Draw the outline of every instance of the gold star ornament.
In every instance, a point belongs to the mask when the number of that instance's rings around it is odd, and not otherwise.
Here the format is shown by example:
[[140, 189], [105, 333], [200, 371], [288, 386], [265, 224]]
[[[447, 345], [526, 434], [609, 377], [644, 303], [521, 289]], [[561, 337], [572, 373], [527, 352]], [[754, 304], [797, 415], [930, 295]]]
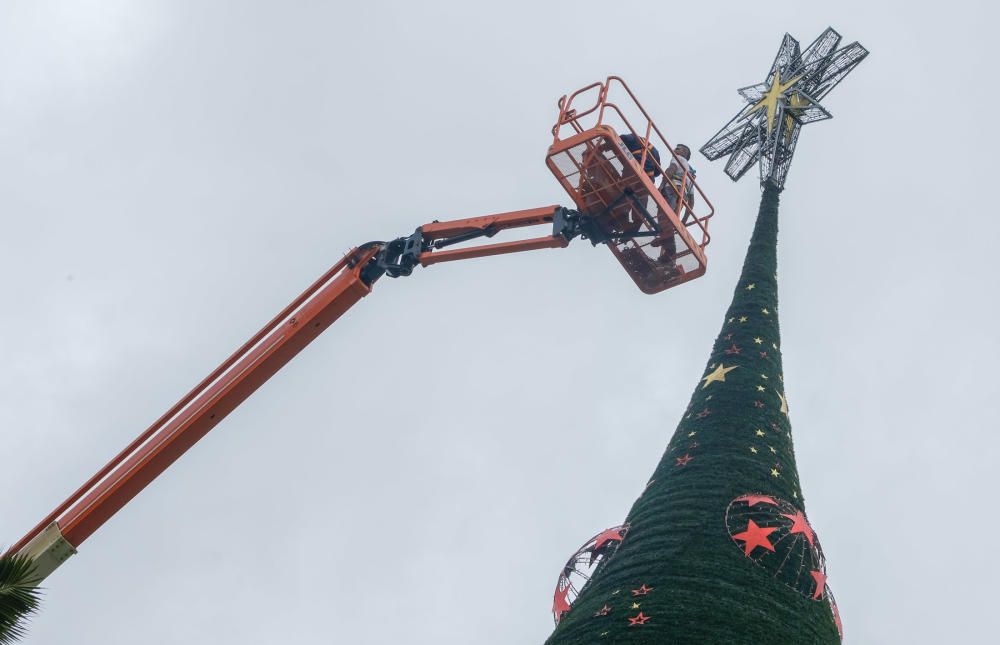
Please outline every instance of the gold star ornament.
[[781, 402], [780, 408], [780, 412], [784, 413], [787, 416], [789, 412], [787, 401], [782, 392], [777, 392]]
[[727, 374], [737, 368], [739, 366], [726, 367], [721, 362], [715, 370], [703, 378], [704, 384], [703, 389], [708, 387], [708, 385], [714, 382], [725, 382]]

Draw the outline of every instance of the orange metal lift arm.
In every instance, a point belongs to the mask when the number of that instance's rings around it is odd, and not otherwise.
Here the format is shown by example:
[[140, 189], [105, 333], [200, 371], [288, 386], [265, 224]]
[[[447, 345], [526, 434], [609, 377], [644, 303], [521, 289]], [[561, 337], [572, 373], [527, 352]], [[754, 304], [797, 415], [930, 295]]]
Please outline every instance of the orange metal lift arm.
[[[434, 222], [418, 228], [413, 235], [388, 242], [370, 242], [351, 251], [83, 485], [9, 550], [33, 557], [39, 579], [43, 579], [74, 552], [76, 548], [322, 332], [371, 291], [374, 282], [387, 273], [391, 278], [410, 274], [415, 266], [544, 248], [565, 247], [573, 237], [582, 236], [597, 244], [602, 233], [589, 225], [589, 219], [578, 212], [557, 205], [448, 222]], [[551, 224], [552, 234], [524, 240], [442, 250], [480, 237], [491, 237], [502, 230]]]

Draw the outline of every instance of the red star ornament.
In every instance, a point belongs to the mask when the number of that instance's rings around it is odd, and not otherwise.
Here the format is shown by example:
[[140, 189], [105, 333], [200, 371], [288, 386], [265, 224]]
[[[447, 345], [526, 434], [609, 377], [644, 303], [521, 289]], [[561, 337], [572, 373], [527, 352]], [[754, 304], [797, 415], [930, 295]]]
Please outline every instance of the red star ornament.
[[696, 414], [697, 419], [702, 419], [706, 417], [711, 413], [710, 409], [706, 408], [704, 408], [704, 409]]
[[647, 587], [644, 583], [638, 589], [634, 589], [631, 591], [633, 596], [642, 596], [646, 595], [655, 589], [652, 587]]
[[747, 529], [744, 532], [732, 535], [733, 539], [745, 542], [744, 548], [745, 556], [749, 557], [754, 549], [758, 547], [762, 547], [771, 552], [775, 551], [767, 536], [778, 529], [778, 527], [760, 527], [750, 518]]
[[608, 543], [612, 541], [621, 541], [624, 537], [622, 529], [608, 529], [598, 535], [595, 542], [594, 551], [600, 549]]
[[682, 457], [675, 458], [676, 461], [675, 466], [685, 466], [694, 459], [688, 454], [686, 454]]
[[727, 355], [739, 355], [742, 349], [734, 344], [731, 347], [724, 350]]
[[607, 616], [613, 609], [606, 604], [593, 615], [597, 617]]
[[629, 627], [639, 625], [644, 625], [651, 617], [644, 615], [644, 613], [640, 611], [639, 614], [634, 617], [628, 617], [629, 623]]
[[825, 588], [827, 576], [824, 572], [817, 570], [810, 571], [810, 573], [816, 583], [816, 589], [812, 597], [812, 599], [816, 600], [821, 598]]
[[795, 515], [782, 514], [783, 517], [792, 520], [793, 524], [789, 530], [790, 534], [800, 533], [804, 535], [810, 546], [814, 546], [814, 533], [803, 514], [801, 511], [796, 511]]
[[736, 499], [735, 501], [745, 501], [751, 507], [757, 504], [762, 503], [771, 504], [769, 505], [777, 506], [777, 502], [772, 497], [760, 495], [746, 495]]
[[843, 639], [843, 627], [838, 607], [834, 599], [833, 601], [831, 594], [831, 608], [833, 613], [835, 624], [838, 630], [838, 633], [841, 639]]
[[557, 623], [560, 618], [561, 620], [562, 615], [570, 610], [571, 606], [567, 599], [568, 594], [570, 590], [568, 583], [565, 589], [561, 590], [557, 588], [554, 595], [553, 605], [552, 609], [553, 613], [556, 617]]

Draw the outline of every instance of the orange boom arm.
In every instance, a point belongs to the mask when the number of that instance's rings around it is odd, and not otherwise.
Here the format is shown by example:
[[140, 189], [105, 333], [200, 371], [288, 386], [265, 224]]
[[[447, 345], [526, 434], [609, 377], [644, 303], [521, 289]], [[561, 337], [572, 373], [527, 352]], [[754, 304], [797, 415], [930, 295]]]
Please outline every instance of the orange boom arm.
[[[40, 581], [75, 552], [76, 548], [330, 325], [366, 295], [381, 276], [408, 276], [416, 266], [538, 249], [564, 247], [577, 236], [609, 247], [643, 293], [656, 293], [701, 276], [706, 270], [707, 223], [714, 211], [687, 169], [676, 185], [656, 187], [650, 175], [665, 174], [655, 153], [656, 145], [679, 163], [676, 154], [623, 81], [614, 75], [602, 83], [595, 83], [559, 100], [559, 115], [545, 162], [580, 210], [551, 206], [447, 222], [434, 222], [418, 228], [412, 235], [385, 242], [370, 242], [352, 250], [11, 548], [11, 552], [31, 557]], [[549, 226], [549, 234], [527, 239], [476, 245], [473, 240], [492, 237], [508, 229]], [[628, 149], [617, 133], [644, 142], [640, 154]], [[695, 212], [694, 193], [705, 210]]]
[[[33, 557], [38, 575], [43, 579], [74, 552], [83, 542], [329, 326], [370, 292], [375, 281], [385, 274], [395, 277], [409, 274], [415, 266], [537, 249], [565, 247], [573, 237], [584, 234], [580, 225], [585, 219], [576, 212], [554, 206], [446, 222], [435, 222], [418, 228], [413, 235], [388, 242], [372, 242], [353, 249], [264, 327], [12, 547], [11, 551]], [[553, 227], [550, 236], [445, 250], [441, 249], [481, 237], [492, 237], [503, 230], [542, 225]]]

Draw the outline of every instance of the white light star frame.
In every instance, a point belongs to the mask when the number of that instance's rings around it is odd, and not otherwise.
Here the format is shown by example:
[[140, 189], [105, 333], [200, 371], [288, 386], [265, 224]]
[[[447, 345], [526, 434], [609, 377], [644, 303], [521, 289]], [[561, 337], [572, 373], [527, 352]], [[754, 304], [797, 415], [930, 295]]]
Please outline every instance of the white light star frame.
[[744, 175], [754, 163], [759, 163], [761, 184], [769, 181], [779, 188], [783, 188], [801, 128], [805, 124], [833, 117], [819, 102], [868, 55], [868, 51], [856, 41], [837, 50], [842, 36], [829, 27], [805, 51], [800, 51], [800, 43], [789, 34], [785, 35], [765, 82], [737, 90], [748, 104], [699, 150], [711, 161], [730, 155], [724, 171], [735, 181]]

